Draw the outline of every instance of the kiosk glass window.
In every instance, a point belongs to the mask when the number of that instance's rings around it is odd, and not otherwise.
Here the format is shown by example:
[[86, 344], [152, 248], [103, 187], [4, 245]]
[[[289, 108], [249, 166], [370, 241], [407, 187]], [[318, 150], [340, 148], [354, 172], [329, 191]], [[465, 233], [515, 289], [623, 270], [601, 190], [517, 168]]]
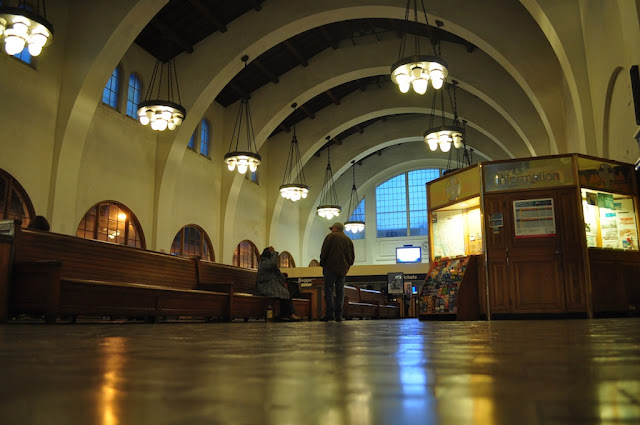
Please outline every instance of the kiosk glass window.
[[482, 254], [482, 244], [481, 217], [479, 203], [479, 197], [471, 199], [448, 206], [432, 212], [433, 240], [433, 254], [435, 259], [469, 255], [477, 255]]
[[638, 250], [638, 237], [637, 214], [632, 196], [585, 189], [581, 190], [587, 247], [591, 247], [626, 250]]

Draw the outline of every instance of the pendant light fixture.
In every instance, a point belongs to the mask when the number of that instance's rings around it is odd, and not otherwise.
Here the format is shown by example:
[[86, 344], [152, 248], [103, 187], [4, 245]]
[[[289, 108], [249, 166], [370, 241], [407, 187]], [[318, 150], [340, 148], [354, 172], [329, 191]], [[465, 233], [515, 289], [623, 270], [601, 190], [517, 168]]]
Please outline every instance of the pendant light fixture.
[[[448, 152], [451, 148], [452, 144], [457, 150], [464, 145], [465, 129], [460, 122], [457, 110], [456, 87], [458, 82], [454, 79], [451, 84], [447, 87], [453, 114], [453, 121], [447, 122], [445, 115], [444, 92], [436, 93], [433, 98], [428, 130], [424, 134], [424, 140], [428, 145], [431, 151], [436, 151], [439, 147], [442, 152]], [[441, 100], [441, 108], [440, 125], [437, 125], [436, 110], [438, 96]]]
[[[261, 162], [261, 156], [257, 153], [257, 149], [255, 141], [255, 135], [253, 130], [249, 106], [249, 98], [243, 98], [240, 105], [233, 132], [229, 148], [229, 152], [224, 156], [224, 160], [231, 172], [237, 167], [237, 171], [241, 174], [245, 174], [249, 170], [254, 173]], [[242, 131], [243, 121], [244, 121], [247, 150], [242, 152], [239, 147], [240, 135]], [[247, 65], [248, 56], [244, 55], [241, 59], [244, 63], [245, 69]]]
[[[333, 175], [330, 163], [330, 147], [327, 147], [327, 165], [324, 179], [323, 188], [324, 192], [321, 201], [321, 205], [317, 207], [317, 213], [319, 216], [329, 220], [340, 215], [341, 208], [338, 204], [337, 195], [334, 182]], [[330, 140], [330, 136], [327, 136], [327, 144]]]
[[5, 52], [10, 55], [16, 55], [21, 53], [27, 45], [30, 56], [38, 56], [46, 45], [52, 44], [53, 36], [53, 26], [46, 18], [46, 9], [45, 0], [37, 1], [34, 8], [32, 4], [28, 4], [23, 0], [19, 0], [15, 8], [8, 6], [8, 1], [3, 3], [0, 7], [0, 37], [4, 42]]
[[[419, 35], [413, 35], [413, 54], [407, 55], [406, 51], [409, 34], [408, 35], [412, 0], [407, 0], [405, 16], [405, 28], [403, 33], [398, 57], [398, 61], [391, 66], [391, 78], [394, 83], [398, 85], [401, 93], [407, 93], [411, 86], [416, 93], [422, 95], [426, 93], [430, 81], [433, 88], [437, 90], [441, 88], [445, 79], [448, 75], [447, 64], [440, 56], [440, 45], [439, 40], [434, 40], [435, 36], [431, 33], [423, 1], [420, 0], [427, 30], [430, 32], [429, 38], [433, 49], [434, 55], [427, 55], [421, 54]], [[417, 7], [417, 0], [413, 0], [413, 22], [419, 25]]]
[[[180, 104], [181, 102], [177, 74], [173, 57], [166, 62], [156, 61], [148, 89], [143, 102], [139, 103], [138, 108], [138, 114], [139, 120], [142, 125], [149, 125], [154, 131], [174, 130], [180, 125], [186, 117], [186, 109]], [[155, 97], [151, 99], [155, 92]]]
[[466, 167], [471, 165], [473, 160], [472, 157], [473, 149], [467, 146], [466, 127], [466, 121], [461, 119], [463, 130], [464, 128], [465, 139], [463, 139], [461, 148], [459, 149], [450, 150], [447, 165], [447, 169], [443, 171], [443, 175]]
[[[296, 125], [294, 120], [293, 129], [293, 136], [290, 147], [287, 161], [284, 172], [283, 182], [279, 189], [282, 197], [295, 202], [301, 199], [307, 198], [309, 190], [305, 180], [296, 133]], [[295, 112], [297, 105], [295, 102], [292, 106]]]
[[355, 180], [355, 161], [352, 161], [352, 173], [353, 183], [350, 198], [348, 211], [348, 215], [349, 219], [344, 223], [345, 230], [354, 233], [354, 234], [359, 232], [364, 231], [365, 226], [365, 222], [364, 211], [362, 214], [358, 213], [357, 215], [355, 211], [358, 205], [359, 200], [356, 187]]

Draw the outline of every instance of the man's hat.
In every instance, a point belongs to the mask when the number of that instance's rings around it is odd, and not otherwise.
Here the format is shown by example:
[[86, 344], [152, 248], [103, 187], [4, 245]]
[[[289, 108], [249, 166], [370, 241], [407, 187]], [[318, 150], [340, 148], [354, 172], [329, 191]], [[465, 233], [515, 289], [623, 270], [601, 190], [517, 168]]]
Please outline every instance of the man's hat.
[[332, 227], [337, 227], [342, 231], [344, 231], [344, 227], [343, 223], [339, 222], [335, 222], [328, 228], [331, 230], [334, 228]]

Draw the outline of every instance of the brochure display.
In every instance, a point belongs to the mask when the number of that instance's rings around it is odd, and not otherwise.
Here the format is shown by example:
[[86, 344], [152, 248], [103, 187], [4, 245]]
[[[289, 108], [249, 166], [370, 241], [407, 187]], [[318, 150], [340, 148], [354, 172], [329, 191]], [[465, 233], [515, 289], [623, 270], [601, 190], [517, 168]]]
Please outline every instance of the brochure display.
[[482, 261], [481, 256], [467, 256], [440, 260], [433, 262], [427, 275], [418, 298], [419, 320], [427, 320], [449, 316], [454, 317], [458, 320], [477, 320], [480, 315], [480, 304], [478, 294], [478, 261]]

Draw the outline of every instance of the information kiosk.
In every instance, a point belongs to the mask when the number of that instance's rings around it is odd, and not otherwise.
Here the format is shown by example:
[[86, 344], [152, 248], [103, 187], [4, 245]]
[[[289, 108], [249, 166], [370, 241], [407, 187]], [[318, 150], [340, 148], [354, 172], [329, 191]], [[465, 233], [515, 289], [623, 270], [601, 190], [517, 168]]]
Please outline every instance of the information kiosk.
[[[433, 268], [443, 267], [443, 260], [483, 255], [478, 262], [477, 282], [467, 283], [463, 275], [456, 291], [463, 292], [465, 286], [476, 284], [480, 311], [490, 317], [501, 314], [558, 313], [578, 313], [592, 317], [594, 313], [634, 311], [640, 307], [640, 252], [638, 248], [638, 190], [631, 165], [577, 154], [485, 162], [444, 176], [427, 184], [427, 191], [430, 222], [430, 258]], [[420, 312], [437, 312], [447, 291], [433, 291], [440, 284], [432, 279], [424, 285], [425, 296]], [[454, 303], [445, 303], [451, 310], [460, 301], [458, 296]], [[435, 271], [433, 275], [449, 275]], [[455, 292], [449, 291], [449, 301]], [[464, 260], [470, 265], [475, 260]], [[431, 309], [430, 302], [437, 307]]]

